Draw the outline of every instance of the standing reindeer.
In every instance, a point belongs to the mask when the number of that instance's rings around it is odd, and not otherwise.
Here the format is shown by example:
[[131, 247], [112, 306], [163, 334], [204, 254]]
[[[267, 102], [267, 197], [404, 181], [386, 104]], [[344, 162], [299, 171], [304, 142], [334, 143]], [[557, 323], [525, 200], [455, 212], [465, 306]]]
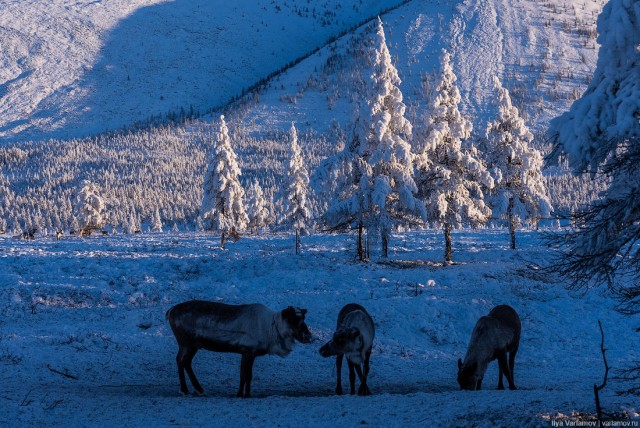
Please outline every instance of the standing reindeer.
[[374, 323], [371, 317], [363, 307], [357, 304], [352, 303], [344, 306], [338, 316], [337, 327], [332, 339], [320, 348], [319, 352], [325, 358], [333, 355], [337, 355], [336, 362], [337, 379], [336, 394], [342, 395], [341, 371], [343, 356], [346, 356], [349, 370], [350, 390], [351, 395], [355, 394], [355, 371], [358, 375], [360, 382], [360, 386], [358, 390], [358, 395], [372, 395], [367, 385], [367, 379], [369, 371], [369, 363], [375, 331]]
[[[498, 359], [499, 367], [499, 378], [498, 389], [504, 389], [502, 377], [504, 373], [509, 384], [509, 389], [515, 390], [514, 375], [514, 369], [515, 357], [518, 350], [521, 333], [521, 321], [516, 311], [508, 305], [498, 305], [488, 315], [480, 318], [474, 327], [464, 362], [458, 359], [458, 382], [461, 388], [467, 390], [480, 390], [483, 378], [489, 362]], [[509, 353], [509, 359], [507, 362], [507, 353]]]
[[256, 357], [269, 354], [285, 357], [292, 351], [296, 340], [302, 343], [310, 343], [311, 334], [305, 322], [306, 309], [295, 308], [290, 306], [279, 312], [275, 312], [260, 304], [230, 305], [220, 303], [194, 300], [179, 304], [168, 310], [166, 315], [179, 346], [177, 362], [181, 393], [185, 395], [189, 394], [184, 373], [186, 371], [195, 390], [200, 394], [205, 393], [192, 370], [192, 361], [199, 348], [217, 352], [230, 352], [242, 354], [241, 365], [240, 385], [236, 397], [245, 398], [250, 397], [253, 364]]

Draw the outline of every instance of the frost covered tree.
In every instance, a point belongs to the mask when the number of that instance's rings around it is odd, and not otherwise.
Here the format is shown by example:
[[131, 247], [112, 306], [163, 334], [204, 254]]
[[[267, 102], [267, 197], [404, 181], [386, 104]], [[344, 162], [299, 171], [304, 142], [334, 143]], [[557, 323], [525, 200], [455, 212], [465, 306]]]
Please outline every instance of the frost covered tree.
[[96, 184], [85, 179], [81, 185], [80, 189], [76, 198], [76, 202], [74, 210], [74, 216], [78, 225], [80, 236], [86, 236], [90, 235], [92, 231], [101, 229], [106, 222], [105, 213], [105, 203]]
[[221, 231], [221, 248], [225, 249], [225, 240], [227, 235], [237, 239], [240, 231], [245, 229], [248, 221], [244, 205], [244, 191], [238, 178], [241, 174], [236, 155], [231, 145], [228, 129], [223, 116], [221, 116], [218, 131], [216, 135], [214, 150], [204, 178], [204, 194], [202, 204], [202, 211], [204, 219], [208, 228]]
[[356, 227], [358, 232], [357, 243], [358, 258], [363, 261], [367, 258], [363, 240], [364, 230], [369, 223], [371, 212], [369, 211], [368, 182], [371, 176], [371, 168], [360, 149], [360, 141], [357, 130], [359, 121], [357, 118], [353, 133], [343, 150], [322, 162], [317, 171], [317, 181], [325, 186], [324, 192], [329, 195], [330, 201], [326, 211], [322, 217], [324, 223], [329, 227], [336, 230], [348, 227]]
[[541, 153], [530, 145], [534, 136], [529, 130], [516, 107], [512, 104], [510, 95], [507, 89], [503, 88], [498, 78], [494, 76], [494, 83], [497, 93], [498, 117], [487, 125], [485, 145], [483, 149], [487, 166], [494, 178], [494, 186], [488, 197], [494, 217], [507, 217], [511, 240], [511, 248], [516, 249], [516, 239], [515, 232], [517, 225], [524, 221], [528, 221], [534, 226], [540, 218], [550, 215], [551, 207], [542, 173], [543, 159]]
[[445, 260], [451, 263], [451, 229], [467, 225], [476, 227], [488, 221], [492, 211], [485, 202], [484, 187], [489, 189], [493, 188], [493, 179], [478, 157], [477, 149], [473, 147], [463, 147], [463, 141], [469, 137], [472, 130], [472, 123], [460, 113], [458, 106], [461, 100], [449, 54], [444, 50], [440, 59], [441, 69], [436, 81], [422, 129], [414, 140], [416, 170], [416, 179], [421, 197], [426, 207], [428, 219], [432, 222], [443, 226], [445, 238]]
[[156, 208], [151, 219], [151, 229], [153, 232], [157, 232], [162, 233], [163, 231], [163, 227], [162, 220], [160, 214], [159, 208]]
[[246, 203], [248, 215], [248, 227], [253, 230], [258, 230], [266, 228], [269, 217], [269, 211], [267, 207], [267, 202], [262, 189], [257, 179], [248, 187], [246, 194]]
[[291, 224], [294, 229], [296, 238], [296, 254], [299, 254], [300, 240], [300, 234], [306, 232], [307, 224], [309, 222], [311, 215], [308, 202], [309, 184], [309, 179], [306, 167], [304, 163], [298, 143], [297, 132], [293, 122], [289, 131], [290, 146], [290, 155], [288, 163], [286, 188], [285, 190], [286, 206], [283, 218], [283, 223]]
[[426, 216], [423, 204], [413, 196], [417, 190], [413, 177], [413, 169], [411, 149], [408, 139], [412, 137], [412, 125], [404, 116], [406, 108], [399, 86], [401, 82], [387, 47], [382, 21], [378, 18], [371, 45], [372, 64], [366, 82], [365, 102], [360, 107], [353, 138], [348, 149], [351, 155], [343, 165], [351, 172], [353, 184], [348, 195], [334, 207], [333, 212], [354, 218], [359, 224], [372, 229], [380, 234], [383, 258], [388, 255], [388, 245], [392, 229], [399, 222], [421, 221]]
[[588, 172], [593, 176], [605, 176], [611, 184], [591, 206], [574, 213], [576, 224], [571, 232], [557, 241], [564, 254], [564, 260], [555, 265], [556, 269], [573, 283], [574, 287], [579, 288], [606, 283], [620, 300], [620, 310], [627, 313], [640, 313], [640, 253], [638, 249], [640, 236], [640, 2], [629, 0], [609, 0], [597, 21], [598, 41], [601, 46], [594, 75], [584, 95], [571, 106], [570, 110], [552, 121], [550, 131], [556, 141], [550, 159], [555, 160], [564, 154], [576, 173]]

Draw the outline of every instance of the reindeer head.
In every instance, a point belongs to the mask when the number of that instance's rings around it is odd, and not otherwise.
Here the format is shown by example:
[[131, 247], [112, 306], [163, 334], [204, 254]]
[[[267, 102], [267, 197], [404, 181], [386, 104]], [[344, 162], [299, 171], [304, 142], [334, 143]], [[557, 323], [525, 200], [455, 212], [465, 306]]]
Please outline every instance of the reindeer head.
[[457, 379], [460, 386], [462, 390], [476, 390], [478, 382], [482, 379], [478, 375], [478, 364], [474, 362], [468, 365], [464, 365], [461, 359], [458, 359], [458, 375]]
[[319, 352], [324, 357], [328, 357], [333, 355], [357, 352], [362, 348], [362, 339], [359, 328], [352, 327], [350, 328], [339, 328], [334, 334], [332, 339], [320, 348]]
[[304, 321], [307, 310], [289, 306], [281, 312], [282, 317], [293, 333], [294, 338], [301, 343], [311, 343], [311, 334], [308, 327]]

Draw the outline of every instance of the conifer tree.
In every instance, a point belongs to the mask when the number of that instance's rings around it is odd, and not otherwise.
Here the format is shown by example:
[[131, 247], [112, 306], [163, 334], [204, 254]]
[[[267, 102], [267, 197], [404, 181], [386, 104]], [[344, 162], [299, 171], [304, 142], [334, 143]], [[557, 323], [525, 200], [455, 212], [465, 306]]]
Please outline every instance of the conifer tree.
[[162, 233], [163, 231], [163, 226], [159, 210], [159, 208], [156, 208], [153, 214], [151, 221], [151, 230], [154, 232], [158, 232]]
[[574, 102], [570, 110], [552, 121], [550, 131], [554, 144], [551, 160], [566, 156], [577, 175], [587, 171], [595, 178], [605, 178], [608, 186], [590, 206], [582, 208], [572, 214], [575, 226], [573, 230], [556, 241], [564, 253], [564, 258], [554, 266], [576, 289], [606, 283], [620, 300], [620, 309], [625, 313], [640, 313], [640, 253], [637, 248], [640, 241], [640, 145], [640, 12], [640, 2], [627, 0], [610, 0], [604, 7], [597, 21], [599, 50], [597, 65], [589, 86], [582, 97]]
[[295, 231], [296, 243], [296, 254], [299, 254], [300, 242], [300, 233], [306, 233], [307, 224], [311, 216], [308, 204], [309, 183], [309, 179], [306, 167], [303, 160], [298, 142], [296, 128], [292, 122], [289, 135], [290, 143], [290, 155], [288, 163], [286, 192], [285, 196], [287, 201], [286, 208], [283, 219], [284, 223], [291, 224]]
[[[351, 188], [348, 196], [334, 207], [333, 212], [357, 219], [361, 237], [362, 225], [371, 228], [380, 234], [383, 258], [388, 255], [388, 245], [391, 232], [394, 226], [400, 222], [421, 221], [425, 216], [424, 205], [413, 196], [417, 190], [413, 177], [412, 151], [408, 141], [412, 135], [412, 125], [404, 116], [406, 108], [399, 86], [401, 82], [388, 50], [382, 22], [378, 17], [375, 33], [371, 41], [371, 68], [368, 72], [369, 76], [366, 80], [366, 103], [361, 104], [353, 137], [348, 147], [351, 154], [343, 164], [352, 175]], [[362, 254], [361, 244], [359, 239], [358, 252]]]
[[221, 116], [218, 130], [215, 141], [215, 145], [204, 180], [204, 194], [202, 204], [202, 212], [207, 228], [221, 231], [221, 248], [225, 249], [225, 241], [227, 234], [237, 239], [240, 231], [245, 229], [248, 221], [244, 205], [244, 191], [238, 178], [241, 174], [236, 155], [231, 145], [228, 129], [223, 116]]
[[498, 98], [498, 117], [487, 125], [484, 151], [488, 167], [492, 173], [495, 181], [489, 197], [494, 217], [506, 215], [509, 225], [512, 249], [516, 248], [515, 229], [520, 222], [527, 220], [534, 226], [540, 218], [550, 215], [551, 207], [541, 169], [543, 164], [542, 154], [530, 145], [534, 137], [520, 116], [517, 108], [512, 105], [510, 94], [507, 89], [503, 88], [498, 78], [494, 76], [494, 83]]
[[99, 189], [97, 185], [87, 180], [84, 180], [76, 198], [76, 203], [74, 211], [74, 215], [79, 227], [80, 236], [90, 235], [92, 231], [101, 229], [105, 223], [105, 204], [103, 199], [100, 195]]
[[248, 218], [249, 218], [248, 227], [253, 230], [259, 230], [266, 227], [269, 216], [269, 212], [267, 208], [267, 202], [262, 189], [257, 179], [249, 187], [246, 194]]
[[451, 229], [465, 225], [478, 226], [488, 221], [491, 211], [484, 201], [483, 186], [489, 189], [493, 187], [493, 179], [479, 159], [477, 149], [471, 146], [463, 147], [463, 141], [469, 137], [472, 130], [472, 123], [461, 114], [458, 106], [461, 100], [449, 54], [444, 50], [440, 59], [441, 69], [436, 82], [422, 129], [414, 140], [415, 157], [419, 195], [424, 201], [430, 222], [443, 226], [445, 237], [445, 261], [451, 262], [452, 256]]

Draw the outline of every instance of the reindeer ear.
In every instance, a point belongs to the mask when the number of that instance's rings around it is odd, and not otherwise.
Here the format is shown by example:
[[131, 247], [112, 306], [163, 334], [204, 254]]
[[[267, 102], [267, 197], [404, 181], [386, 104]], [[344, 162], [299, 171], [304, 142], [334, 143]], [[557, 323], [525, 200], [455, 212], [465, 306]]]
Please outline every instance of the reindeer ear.
[[306, 315], [307, 311], [307, 309], [302, 309], [300, 310], [303, 317]]
[[295, 319], [295, 313], [296, 315], [295, 309], [291, 306], [290, 306], [285, 309], [281, 311], [281, 314], [284, 319], [288, 321], [293, 320], [294, 317]]
[[459, 357], [458, 362], [458, 369], [461, 370], [463, 365], [462, 361]]

